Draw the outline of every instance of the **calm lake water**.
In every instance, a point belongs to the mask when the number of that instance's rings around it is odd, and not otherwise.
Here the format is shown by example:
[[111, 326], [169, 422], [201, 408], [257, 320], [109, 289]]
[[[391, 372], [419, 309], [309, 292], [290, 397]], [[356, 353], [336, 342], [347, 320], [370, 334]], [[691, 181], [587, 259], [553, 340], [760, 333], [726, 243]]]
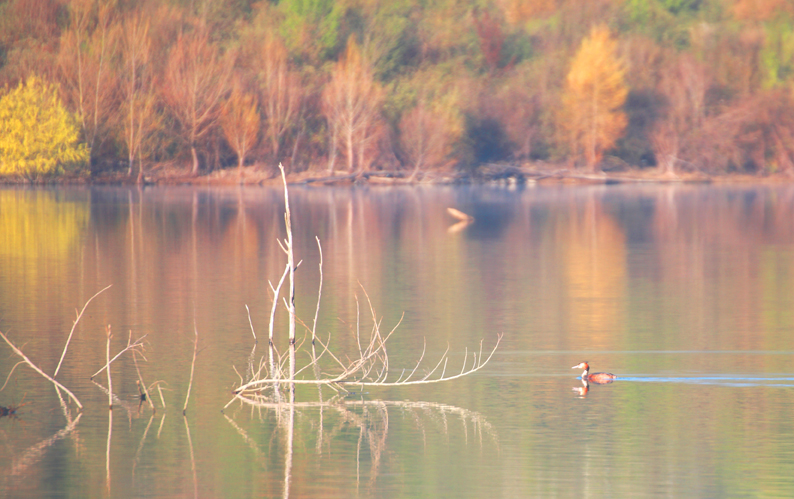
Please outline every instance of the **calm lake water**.
[[[630, 186], [467, 187], [353, 188], [294, 187], [290, 189], [296, 253], [296, 304], [298, 317], [311, 328], [317, 300], [320, 255], [315, 237], [322, 242], [323, 284], [317, 331], [342, 361], [357, 357], [356, 324], [368, 335], [373, 325], [367, 295], [384, 331], [403, 320], [389, 341], [390, 371], [411, 370], [427, 345], [420, 371], [431, 369], [449, 345], [449, 372], [460, 370], [466, 351], [491, 350], [500, 332], [505, 336], [490, 363], [476, 374], [446, 383], [394, 388], [368, 388], [328, 405], [332, 390], [298, 389], [299, 404], [274, 409], [229, 402], [255, 345], [249, 320], [260, 339], [267, 336], [272, 294], [267, 280], [278, 282], [286, 261], [276, 239], [284, 236], [283, 191], [266, 188], [116, 188], [0, 189], [0, 329], [50, 376], [54, 373], [76, 313], [95, 292], [113, 284], [90, 303], [74, 334], [57, 379], [74, 392], [85, 408], [62, 407], [52, 385], [25, 365], [17, 366], [0, 395], [0, 407], [18, 407], [16, 417], [0, 417], [0, 497], [605, 497], [794, 497], [794, 186]], [[107, 374], [88, 379], [106, 363], [106, 325], [112, 329], [110, 356], [145, 334], [145, 359], [138, 360], [141, 377], [154, 388], [155, 412], [137, 405], [136, 366], [129, 352], [111, 365], [115, 409], [108, 411]], [[572, 366], [583, 361], [623, 378], [585, 392]], [[0, 343], [0, 383], [20, 360], [5, 343]], [[196, 330], [199, 349], [187, 412], [183, 418]], [[275, 343], [286, 351], [286, 312], [278, 311]], [[476, 221], [464, 227], [447, 214], [448, 206], [473, 215]]]

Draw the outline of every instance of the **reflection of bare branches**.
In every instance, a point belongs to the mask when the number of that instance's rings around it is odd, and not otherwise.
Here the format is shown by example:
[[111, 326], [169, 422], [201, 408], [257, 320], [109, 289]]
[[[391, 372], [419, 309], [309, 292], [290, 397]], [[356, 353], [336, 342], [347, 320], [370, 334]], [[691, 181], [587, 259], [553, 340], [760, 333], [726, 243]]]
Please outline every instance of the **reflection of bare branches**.
[[108, 430], [106, 450], [106, 490], [109, 496], [110, 495], [111, 489], [110, 458], [110, 453], [112, 432], [113, 420], [113, 415], [112, 404], [111, 406], [111, 410], [108, 411], [109, 416], [108, 423]]
[[185, 425], [191, 463], [192, 476], [194, 489], [194, 497], [197, 498], [198, 496], [198, 487], [195, 461], [190, 430], [186, 416], [183, 416], [183, 418]]
[[111, 392], [105, 387], [92, 379], [92, 383], [109, 396], [109, 398], [112, 402], [112, 407], [121, 406], [127, 413], [129, 421], [133, 418], [133, 413], [137, 413], [137, 407], [132, 404], [128, 401], [123, 400], [119, 398], [116, 394]]
[[[256, 396], [240, 397], [241, 405], [250, 407], [253, 413], [265, 411], [276, 416], [277, 428], [285, 432], [285, 456], [284, 493], [286, 498], [289, 491], [295, 432], [295, 413], [317, 409], [322, 416], [324, 410], [330, 410], [337, 414], [340, 420], [324, 438], [322, 432], [318, 432], [318, 438], [329, 440], [338, 432], [351, 425], [359, 430], [359, 437], [356, 446], [356, 471], [358, 480], [363, 449], [369, 448], [370, 474], [369, 487], [373, 487], [380, 471], [382, 459], [387, 449], [387, 438], [389, 430], [389, 409], [396, 409], [402, 411], [414, 421], [417, 428], [424, 434], [427, 422], [435, 422], [443, 428], [443, 433], [448, 435], [451, 430], [447, 420], [453, 415], [461, 421], [466, 444], [468, 446], [468, 433], [471, 425], [481, 447], [483, 434], [488, 434], [494, 443], [498, 443], [497, 435], [490, 423], [479, 413], [449, 405], [429, 402], [348, 400], [338, 396], [327, 402], [297, 402], [289, 403], [276, 401], [275, 397]], [[229, 416], [224, 416], [258, 457], [268, 455], [272, 451], [263, 452], [256, 441]], [[315, 449], [318, 454], [322, 453], [323, 442], [319, 441]], [[321, 420], [320, 425], [327, 424]]]
[[29, 467], [42, 459], [46, 450], [56, 442], [64, 438], [74, 432], [77, 425], [83, 413], [79, 413], [75, 419], [69, 422], [66, 427], [56, 433], [52, 436], [28, 448], [13, 464], [11, 470], [10, 475], [14, 477], [22, 476]]
[[135, 477], [135, 471], [138, 463], [140, 459], [140, 455], [147, 437], [148, 433], [153, 421], [154, 415], [154, 411], [151, 415], [140, 442], [133, 461], [132, 473], [133, 481]]
[[289, 404], [288, 419], [286, 424], [287, 428], [287, 436], [285, 456], [284, 476], [283, 499], [288, 499], [289, 495], [291, 480], [291, 476], [293, 456], [294, 428], [295, 410], [294, 403]]

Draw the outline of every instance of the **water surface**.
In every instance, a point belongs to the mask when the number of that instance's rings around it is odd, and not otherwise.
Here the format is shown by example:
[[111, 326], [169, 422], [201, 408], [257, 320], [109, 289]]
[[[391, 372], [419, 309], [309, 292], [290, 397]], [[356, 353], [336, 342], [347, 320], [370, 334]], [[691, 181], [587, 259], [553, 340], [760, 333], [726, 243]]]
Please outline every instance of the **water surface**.
[[[489, 366], [473, 375], [446, 384], [366, 390], [332, 404], [319, 405], [316, 389], [299, 390], [297, 405], [268, 410], [236, 402], [221, 413], [254, 345], [246, 307], [258, 337], [266, 337], [272, 296], [268, 281], [278, 282], [286, 260], [275, 240], [284, 236], [283, 191], [266, 188], [118, 188], [0, 189], [0, 328], [44, 370], [53, 374], [77, 310], [98, 290], [113, 285], [93, 301], [79, 323], [57, 378], [77, 395], [85, 409], [63, 411], [52, 385], [25, 366], [16, 367], [0, 397], [0, 406], [19, 406], [17, 417], [0, 417], [0, 496], [19, 497], [723, 497], [794, 496], [794, 369], [790, 366], [794, 347], [794, 187], [655, 186], [501, 187], [332, 188], [295, 186], [290, 192], [298, 267], [295, 299], [298, 316], [311, 327], [317, 301], [320, 255], [315, 237], [322, 243], [323, 287], [317, 330], [340, 357], [356, 356], [356, 322], [367, 332], [371, 326], [367, 295], [383, 328], [391, 329], [404, 316], [388, 347], [392, 370], [412, 369], [426, 342], [426, 370], [450, 347], [450, 370], [459, 369], [466, 349], [492, 348], [500, 332], [505, 336]], [[114, 410], [109, 413], [105, 374], [88, 380], [105, 362], [107, 325], [111, 325], [111, 356], [132, 339], [147, 335], [141, 374], [148, 384], [160, 382], [165, 408], [156, 393], [157, 411], [137, 407], [136, 368], [129, 354], [112, 365]], [[582, 361], [622, 378], [584, 393], [571, 366]], [[196, 330], [200, 349], [186, 417], [182, 417]], [[0, 344], [0, 375], [4, 380], [19, 359]], [[286, 349], [286, 315], [278, 312], [276, 345]], [[445, 212], [452, 206], [476, 218], [464, 227]]]

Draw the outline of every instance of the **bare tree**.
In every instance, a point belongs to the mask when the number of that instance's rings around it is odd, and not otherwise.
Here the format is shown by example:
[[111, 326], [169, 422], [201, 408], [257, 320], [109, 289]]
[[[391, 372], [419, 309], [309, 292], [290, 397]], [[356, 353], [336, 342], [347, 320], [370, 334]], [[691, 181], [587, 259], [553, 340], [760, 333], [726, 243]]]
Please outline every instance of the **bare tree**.
[[139, 161], [138, 179], [139, 183], [143, 176], [141, 147], [146, 137], [156, 126], [155, 113], [154, 76], [150, 65], [151, 41], [149, 33], [150, 25], [149, 20], [144, 18], [139, 14], [135, 14], [125, 20], [122, 26], [121, 41], [122, 66], [119, 72], [121, 79], [120, 91], [122, 100], [120, 108], [122, 119], [121, 129], [128, 154], [128, 176], [132, 175], [135, 159]]
[[433, 108], [422, 99], [414, 108], [404, 114], [399, 124], [401, 147], [413, 166], [413, 172], [410, 179], [413, 179], [422, 168], [436, 166], [442, 163], [451, 151], [453, 141], [459, 133], [452, 117], [445, 110]]
[[[270, 318], [268, 362], [262, 358], [257, 369], [254, 365], [255, 347], [248, 359], [249, 367], [246, 380], [240, 376], [240, 385], [233, 390], [234, 396], [224, 409], [236, 400], [251, 399], [262, 401], [263, 389], [273, 388], [273, 400], [280, 401], [280, 388], [285, 385], [289, 391], [289, 403], [294, 405], [294, 390], [296, 385], [303, 384], [328, 387], [336, 391], [346, 391], [345, 386], [405, 386], [449, 381], [469, 375], [482, 369], [490, 360], [498, 347], [503, 335], [499, 334], [492, 350], [483, 352], [481, 340], [479, 351], [465, 352], [460, 370], [447, 372], [449, 348], [445, 351], [432, 369], [416, 374], [425, 357], [425, 349], [412, 369], [403, 369], [397, 374], [390, 365], [388, 350], [388, 341], [399, 325], [402, 319], [389, 332], [381, 329], [382, 320], [377, 317], [368, 295], [364, 289], [372, 324], [368, 339], [360, 333], [361, 319], [356, 319], [355, 339], [359, 354], [352, 359], [343, 359], [333, 353], [329, 347], [330, 337], [324, 342], [316, 333], [316, 321], [322, 289], [321, 278], [315, 320], [311, 329], [296, 316], [294, 300], [294, 271], [300, 263], [295, 264], [288, 188], [283, 166], [279, 165], [284, 186], [286, 238], [277, 242], [288, 258], [285, 269], [277, 286], [270, 285], [273, 292], [273, 299]], [[289, 352], [278, 353], [273, 340], [273, 327], [275, 313], [280, 297], [289, 316]], [[318, 356], [312, 349], [307, 364], [301, 367], [297, 365], [297, 351], [302, 345], [297, 342], [296, 323], [302, 324], [311, 335], [312, 345], [319, 344], [321, 350]], [[319, 370], [314, 369], [325, 355], [332, 368], [318, 376]], [[286, 296], [279, 296], [288, 274], [289, 286]], [[314, 377], [306, 377], [305, 371], [314, 373]]]
[[693, 139], [703, 129], [705, 117], [705, 97], [710, 83], [703, 65], [687, 56], [681, 56], [662, 73], [657, 89], [666, 99], [665, 115], [657, 122], [651, 134], [651, 139], [657, 160], [662, 170], [668, 175], [675, 175], [675, 165], [682, 160], [681, 153], [689, 149]]
[[380, 129], [380, 108], [383, 97], [382, 87], [374, 80], [372, 68], [363, 57], [355, 40], [352, 36], [348, 41], [346, 51], [332, 71], [331, 80], [326, 86], [323, 93], [323, 110], [332, 132], [330, 149], [334, 155], [340, 140], [347, 160], [348, 170], [352, 172], [355, 168], [364, 169], [368, 166], [367, 157]]
[[234, 84], [231, 94], [221, 116], [221, 123], [224, 135], [228, 143], [234, 150], [238, 158], [238, 173], [242, 180], [242, 170], [246, 155], [257, 143], [260, 126], [260, 119], [257, 101], [255, 96], [244, 91], [239, 78]]
[[271, 149], [274, 161], [278, 161], [282, 142], [285, 134], [295, 123], [299, 118], [302, 96], [302, 90], [299, 75], [290, 69], [286, 49], [282, 41], [274, 36], [268, 36], [264, 41], [262, 53], [262, 75], [260, 81], [262, 100], [262, 105], [265, 118], [265, 133]]
[[100, 2], [93, 0], [81, 0], [73, 3], [70, 10], [70, 26], [62, 35], [59, 57], [59, 67], [65, 91], [65, 98], [70, 107], [76, 109], [86, 141], [91, 151], [92, 158], [96, 157], [96, 151], [103, 141], [116, 107], [116, 95], [117, 79], [109, 66], [116, 54], [118, 34], [118, 24], [114, 23], [114, 12], [112, 3]]
[[163, 96], [174, 117], [181, 124], [183, 138], [190, 148], [192, 159], [192, 175], [198, 174], [199, 164], [197, 149], [198, 141], [208, 135], [211, 130], [217, 126], [223, 99], [227, 91], [233, 60], [229, 54], [222, 56], [216, 46], [210, 42], [207, 31], [200, 28], [191, 32], [180, 34], [170, 52], [165, 73]]

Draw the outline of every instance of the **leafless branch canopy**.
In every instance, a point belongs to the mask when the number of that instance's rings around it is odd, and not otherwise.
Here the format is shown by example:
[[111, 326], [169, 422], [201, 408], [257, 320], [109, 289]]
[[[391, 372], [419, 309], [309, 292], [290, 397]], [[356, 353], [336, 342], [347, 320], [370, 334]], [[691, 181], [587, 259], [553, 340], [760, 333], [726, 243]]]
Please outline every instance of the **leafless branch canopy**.
[[[240, 385], [233, 390], [234, 397], [226, 406], [239, 398], [260, 398], [264, 389], [273, 388], [272, 394], [276, 401], [280, 401], [280, 388], [288, 388], [294, 398], [294, 386], [301, 384], [328, 387], [338, 392], [347, 392], [346, 385], [370, 386], [404, 386], [435, 383], [452, 380], [475, 373], [487, 365], [498, 347], [503, 335], [499, 334], [492, 349], [484, 352], [482, 340], [478, 351], [469, 352], [467, 347], [459, 370], [449, 371], [449, 346], [431, 368], [419, 371], [425, 359], [426, 343], [418, 360], [411, 367], [397, 371], [391, 368], [387, 343], [403, 319], [388, 331], [382, 329], [382, 319], [378, 319], [366, 290], [361, 286], [369, 308], [372, 325], [368, 338], [362, 337], [360, 314], [357, 297], [357, 318], [354, 332], [359, 355], [351, 359], [335, 354], [330, 347], [330, 334], [324, 342], [316, 332], [317, 315], [319, 308], [319, 290], [317, 309], [311, 327], [296, 317], [294, 305], [294, 287], [290, 281], [289, 297], [283, 298], [283, 304], [290, 318], [289, 349], [279, 353], [273, 340], [274, 317], [285, 277], [295, 271], [288, 190], [283, 168], [280, 164], [285, 191], [285, 216], [287, 236], [284, 241], [278, 241], [288, 260], [286, 267], [277, 287], [272, 288], [273, 298], [270, 321], [268, 357], [263, 356], [256, 367], [253, 358], [249, 358], [246, 378], [240, 377]], [[311, 351], [306, 351], [308, 360], [302, 367], [296, 364], [297, 352], [305, 342], [297, 344], [295, 336], [295, 322], [300, 322], [311, 336]], [[322, 279], [322, 257], [319, 273]], [[316, 351], [315, 344], [319, 344], [319, 355]]]

